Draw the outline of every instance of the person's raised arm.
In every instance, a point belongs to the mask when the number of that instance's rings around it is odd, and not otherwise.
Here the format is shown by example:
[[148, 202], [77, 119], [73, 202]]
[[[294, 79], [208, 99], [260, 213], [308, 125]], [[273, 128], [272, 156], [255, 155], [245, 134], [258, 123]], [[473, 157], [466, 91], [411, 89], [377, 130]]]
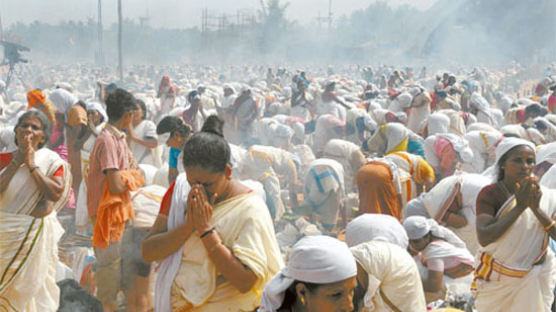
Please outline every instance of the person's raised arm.
[[222, 238], [214, 229], [211, 224], [212, 210], [212, 202], [213, 204], [217, 195], [215, 193], [209, 203], [205, 192], [203, 186], [194, 186], [191, 191], [194, 195], [192, 209], [189, 215], [193, 220], [194, 226], [201, 238], [210, 258], [219, 272], [241, 293], [245, 293], [252, 289], [257, 281], [257, 277], [254, 272], [242, 263], [223, 242]]
[[[163, 260], [180, 248], [190, 236], [193, 231], [192, 223], [188, 219], [183, 223], [179, 225], [175, 228], [169, 231], [167, 226], [168, 220], [166, 213], [170, 213], [172, 202], [171, 200], [175, 184], [172, 184], [168, 189], [162, 201], [160, 212], [154, 224], [142, 243], [142, 255], [146, 262], [150, 262]], [[190, 201], [188, 197], [188, 204]]]
[[556, 240], [556, 222], [552, 217], [547, 215], [540, 207], [540, 201], [542, 196], [542, 192], [539, 185], [536, 180], [532, 182], [532, 190], [529, 194], [529, 207], [544, 229], [553, 240]]
[[497, 240], [505, 233], [527, 207], [527, 193], [531, 191], [531, 185], [529, 181], [527, 181], [522, 185], [520, 186], [516, 194], [517, 205], [506, 214], [498, 218], [493, 215], [480, 211], [485, 210], [490, 210], [494, 211], [501, 207], [489, 207], [490, 203], [484, 199], [478, 199], [477, 204], [478, 216], [477, 214], [476, 227], [479, 244], [484, 247]]
[[147, 262], [159, 261], [168, 257], [179, 249], [191, 235], [193, 230], [190, 222], [186, 222], [176, 227], [175, 229], [168, 231], [167, 224], [167, 216], [159, 214], [153, 226], [148, 234], [142, 242], [142, 257]]
[[[21, 143], [21, 147], [17, 154], [21, 157], [13, 157], [23, 159], [22, 161], [28, 168], [31, 176], [35, 182], [41, 194], [48, 200], [55, 202], [61, 198], [64, 188], [63, 177], [55, 177], [57, 176], [49, 177], [44, 175], [35, 163], [35, 151], [31, 144], [31, 137], [26, 135], [24, 142]], [[65, 175], [70, 173], [64, 172]]]

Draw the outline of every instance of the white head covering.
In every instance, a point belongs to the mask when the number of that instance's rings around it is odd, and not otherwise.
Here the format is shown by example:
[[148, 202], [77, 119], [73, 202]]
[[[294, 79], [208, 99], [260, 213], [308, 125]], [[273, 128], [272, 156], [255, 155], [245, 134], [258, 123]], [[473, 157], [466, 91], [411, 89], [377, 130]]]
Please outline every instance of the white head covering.
[[449, 140], [452, 145], [454, 149], [458, 154], [463, 162], [470, 163], [473, 159], [473, 152], [470, 148], [468, 143], [467, 140], [462, 137], [459, 136], [454, 134], [449, 133], [447, 134], [439, 134], [438, 136], [442, 137]]
[[90, 102], [86, 104], [86, 107], [87, 111], [91, 110], [95, 110], [99, 112], [102, 116], [103, 117], [103, 121], [101, 122], [108, 122], [108, 117], [106, 111], [100, 102]]
[[71, 107], [78, 102], [78, 98], [66, 90], [60, 88], [53, 91], [49, 96], [50, 100], [56, 108], [58, 112], [66, 114]]
[[428, 116], [428, 124], [427, 128], [428, 132], [428, 135], [432, 135], [442, 133], [448, 133], [448, 131], [450, 124], [450, 118], [446, 115], [445, 114], [436, 112]]
[[346, 244], [336, 239], [326, 236], [306, 236], [298, 241], [292, 248], [287, 266], [282, 269], [266, 286], [262, 294], [260, 311], [268, 312], [270, 311], [274, 312], [282, 305], [285, 295], [286, 290], [296, 281], [320, 284], [326, 284], [338, 282], [357, 275], [357, 268], [355, 260], [351, 252]]
[[413, 240], [422, 238], [430, 232], [436, 237], [443, 239], [456, 247], [462, 248], [466, 248], [465, 243], [450, 230], [444, 227], [439, 225], [434, 219], [426, 218], [422, 216], [412, 216], [405, 219], [403, 223], [403, 226], [407, 233], [409, 239]]
[[232, 90], [235, 95], [236, 91], [234, 87], [230, 84], [224, 84], [223, 87], [223, 89], [228, 89]]
[[520, 145], [524, 145], [530, 147], [535, 152], [535, 145], [529, 141], [520, 138], [510, 137], [506, 137], [501, 141], [496, 148], [495, 152], [496, 156], [494, 165], [486, 170], [484, 174], [491, 177], [493, 182], [498, 181], [498, 172], [499, 162], [502, 157], [509, 151], [513, 148]]
[[279, 123], [276, 127], [275, 131], [275, 135], [280, 138], [287, 139], [291, 139], [294, 134], [294, 133], [293, 129], [286, 125], [280, 124]]
[[549, 162], [553, 164], [556, 164], [556, 142], [554, 142], [541, 146], [539, 146], [539, 148], [536, 154], [536, 160], [537, 164], [539, 164], [545, 161]]
[[408, 237], [403, 227], [397, 219], [389, 215], [379, 214], [364, 214], [352, 220], [347, 226], [345, 236], [347, 245], [351, 247], [370, 241], [385, 241], [399, 246], [404, 249], [407, 249], [408, 245]]

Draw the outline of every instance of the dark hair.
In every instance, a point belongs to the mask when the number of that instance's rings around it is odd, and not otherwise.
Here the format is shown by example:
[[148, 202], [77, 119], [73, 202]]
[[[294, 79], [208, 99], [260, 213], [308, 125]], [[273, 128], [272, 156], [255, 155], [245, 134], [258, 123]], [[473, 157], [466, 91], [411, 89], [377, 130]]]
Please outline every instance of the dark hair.
[[182, 137], [186, 137], [193, 131], [191, 127], [187, 124], [183, 122], [180, 118], [173, 116], [166, 116], [161, 120], [157, 126], [156, 131], [158, 135], [170, 132], [172, 135], [176, 130]]
[[137, 106], [135, 102], [135, 99], [132, 94], [125, 90], [120, 88], [117, 88], [107, 96], [106, 101], [106, 112], [110, 121], [112, 122], [120, 120], [126, 112], [136, 110]]
[[218, 119], [208, 117], [212, 120], [207, 125], [206, 121], [202, 131], [194, 134], [186, 143], [183, 152], [183, 163], [184, 167], [194, 167], [198, 166], [204, 169], [209, 170], [214, 173], [222, 173], [226, 171], [226, 166], [230, 163], [231, 153], [229, 145], [221, 133], [221, 127], [223, 123]]
[[201, 129], [201, 132], [205, 132], [212, 133], [219, 136], [224, 137], [223, 132], [224, 120], [223, 120], [216, 115], [210, 115], [205, 121]]
[[86, 110], [87, 110], [87, 106], [85, 102], [81, 100], [78, 100], [76, 103], [76, 105], [80, 105], [82, 107]]
[[[14, 128], [14, 132], [16, 132], [22, 121], [26, 119], [35, 117], [39, 119], [41, 123], [42, 127], [43, 135], [45, 140], [43, 143], [39, 143], [38, 147], [41, 148], [47, 143], [49, 142], [51, 130], [50, 131], [51, 125], [48, 119], [45, 114], [38, 110], [33, 109], [26, 112], [20, 116], [15, 127]], [[16, 135], [14, 140], [17, 147], [18, 144], [17, 137]]]
[[301, 281], [295, 280], [290, 287], [286, 290], [284, 298], [282, 304], [278, 310], [279, 311], [283, 309], [287, 310], [291, 308], [296, 302], [297, 295], [296, 290], [296, 286], [301, 283], [305, 285], [308, 290], [312, 293], [321, 286], [323, 286], [323, 284], [310, 283]]
[[147, 110], [145, 102], [143, 100], [139, 99], [136, 98], [135, 101], [136, 105], [143, 111], [142, 119], [146, 119], [147, 115]]
[[540, 104], [536, 103], [529, 104], [531, 105], [526, 106], [525, 111], [528, 114], [534, 114], [537, 116], [543, 116], [547, 114], [547, 109], [543, 108]]

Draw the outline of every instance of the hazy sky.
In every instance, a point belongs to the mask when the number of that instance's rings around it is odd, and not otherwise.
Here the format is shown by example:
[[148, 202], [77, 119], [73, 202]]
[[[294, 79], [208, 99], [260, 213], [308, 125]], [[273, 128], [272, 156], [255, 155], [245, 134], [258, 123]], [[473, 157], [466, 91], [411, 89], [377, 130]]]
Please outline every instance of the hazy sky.
[[[135, 18], [148, 15], [152, 26], [159, 27], [188, 27], [201, 26], [201, 12], [203, 8], [207, 8], [215, 13], [220, 13], [224, 12], [233, 13], [238, 9], [249, 8], [255, 11], [261, 8], [259, 0], [122, 0], [123, 12], [125, 17]], [[18, 21], [29, 23], [35, 20], [40, 20], [50, 23], [56, 23], [61, 20], [84, 20], [90, 17], [96, 19], [98, 0], [0, 0], [0, 14], [4, 28]], [[315, 22], [315, 16], [328, 14], [328, 0], [289, 0], [290, 5], [286, 11], [288, 18], [297, 20], [304, 24]], [[364, 8], [376, 0], [332, 0], [332, 10], [335, 18], [358, 9]], [[117, 0], [102, 0], [103, 10], [103, 17], [105, 26], [115, 22], [117, 18]], [[409, 4], [421, 9], [426, 9], [438, 0], [387, 0], [393, 5]]]

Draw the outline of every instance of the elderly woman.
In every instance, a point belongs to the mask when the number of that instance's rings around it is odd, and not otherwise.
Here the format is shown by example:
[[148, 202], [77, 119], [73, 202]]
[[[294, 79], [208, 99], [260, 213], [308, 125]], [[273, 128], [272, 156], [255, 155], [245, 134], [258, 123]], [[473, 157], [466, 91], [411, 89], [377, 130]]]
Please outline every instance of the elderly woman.
[[426, 311], [425, 299], [419, 272], [415, 263], [407, 251], [408, 238], [401, 224], [394, 218], [390, 216], [377, 214], [364, 214], [351, 221], [346, 228], [346, 242], [350, 248], [357, 262], [358, 272], [357, 278], [358, 284], [354, 300], [356, 311]]
[[148, 262], [162, 261], [157, 280], [155, 311], [252, 311], [260, 304], [260, 294], [267, 283], [282, 266], [282, 260], [274, 232], [272, 220], [264, 201], [256, 194], [237, 180], [233, 179], [230, 163], [230, 147], [222, 135], [222, 127], [215, 124], [214, 128], [207, 127], [192, 136], [183, 149], [183, 162], [185, 170], [169, 188], [161, 204], [161, 210], [150, 232], [142, 243], [143, 258]]
[[63, 232], [55, 214], [67, 203], [71, 182], [71, 176], [68, 164], [60, 158], [58, 154], [44, 147], [49, 138], [49, 122], [42, 112], [32, 110], [23, 114], [15, 127], [15, 140], [18, 150], [8, 154], [0, 154], [0, 268], [5, 277], [0, 282], [0, 298], [9, 298], [9, 306], [16, 311], [54, 311], [58, 310], [59, 289], [55, 282], [55, 274], [58, 261], [57, 244]]
[[409, 239], [410, 251], [417, 254], [417, 258], [426, 270], [426, 274], [423, 274], [423, 286], [425, 293], [425, 297], [428, 303], [445, 297], [446, 290], [458, 294], [467, 293], [471, 285], [474, 261], [473, 257], [467, 249], [465, 243], [460, 239], [450, 230], [438, 224], [435, 220], [426, 218], [421, 216], [411, 216], [404, 220], [403, 225], [408, 235]]
[[553, 300], [553, 290], [556, 283], [556, 264], [552, 252], [547, 249], [548, 238], [556, 239], [556, 222], [553, 218], [556, 211], [556, 192], [542, 188], [532, 174], [535, 163], [535, 146], [528, 141], [516, 138], [505, 138], [496, 149], [495, 176], [492, 184], [483, 188], [477, 199], [477, 219], [476, 226], [479, 243], [482, 247], [479, 254], [479, 262], [476, 268], [476, 305], [479, 311], [550, 311]]
[[295, 311], [306, 312], [347, 312], [353, 310], [353, 298], [357, 283], [357, 268], [355, 260], [346, 244], [330, 237], [324, 236], [307, 236], [298, 241], [292, 248], [287, 265], [268, 283], [264, 290], [259, 311], [264, 312], [291, 312]]

